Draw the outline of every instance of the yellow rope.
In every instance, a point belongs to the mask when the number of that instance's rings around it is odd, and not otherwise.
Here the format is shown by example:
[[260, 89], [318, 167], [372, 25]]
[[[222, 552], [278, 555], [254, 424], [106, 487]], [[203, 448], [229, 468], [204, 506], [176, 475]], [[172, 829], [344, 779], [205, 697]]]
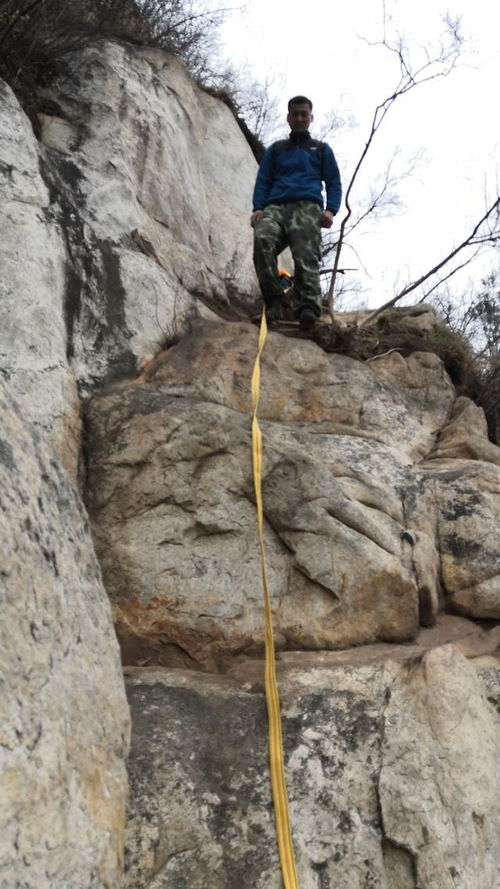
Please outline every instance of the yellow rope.
[[276, 676], [271, 604], [267, 576], [263, 524], [262, 491], [262, 435], [257, 416], [260, 392], [260, 358], [267, 335], [267, 322], [263, 311], [259, 335], [258, 350], [253, 372], [251, 386], [253, 412], [252, 425], [252, 451], [254, 482], [256, 498], [263, 589], [264, 594], [265, 630], [265, 684], [269, 729], [269, 750], [270, 768], [274, 803], [277, 838], [283, 878], [284, 889], [298, 889], [285, 778], [280, 707]]

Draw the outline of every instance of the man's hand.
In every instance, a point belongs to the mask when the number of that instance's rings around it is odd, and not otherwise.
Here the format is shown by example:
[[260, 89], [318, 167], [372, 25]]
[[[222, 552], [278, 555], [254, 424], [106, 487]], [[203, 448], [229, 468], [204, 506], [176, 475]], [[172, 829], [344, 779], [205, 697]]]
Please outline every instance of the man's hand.
[[329, 210], [323, 210], [321, 218], [321, 227], [325, 228], [329, 228], [333, 225], [334, 214]]
[[258, 221], [259, 221], [263, 214], [263, 210], [256, 210], [251, 214], [250, 223], [252, 227], [254, 227]]

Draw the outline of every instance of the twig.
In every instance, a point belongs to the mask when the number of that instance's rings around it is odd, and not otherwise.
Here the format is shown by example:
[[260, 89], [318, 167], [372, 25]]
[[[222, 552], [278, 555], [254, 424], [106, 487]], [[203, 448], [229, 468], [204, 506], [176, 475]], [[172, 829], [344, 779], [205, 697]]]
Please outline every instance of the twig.
[[[367, 140], [355, 167], [347, 188], [345, 199], [346, 213], [341, 223], [336, 248], [333, 270], [328, 292], [328, 307], [332, 320], [334, 309], [334, 292], [336, 279], [338, 272], [340, 254], [345, 240], [347, 223], [353, 213], [350, 201], [352, 191], [361, 168], [375, 136], [392, 106], [398, 98], [416, 87], [432, 80], [447, 76], [456, 64], [462, 43], [462, 39], [458, 32], [458, 24], [452, 30], [450, 22], [447, 27], [452, 31], [453, 43], [447, 50], [443, 48], [437, 59], [429, 59], [413, 72], [405, 56], [405, 51], [401, 39], [396, 46], [392, 46], [385, 37], [378, 45], [384, 46], [398, 57], [400, 68], [400, 77], [399, 82], [394, 92], [375, 107]], [[443, 65], [442, 70], [432, 70], [437, 64]], [[385, 185], [381, 191], [384, 193]]]
[[[495, 201], [475, 226], [470, 235], [457, 247], [453, 250], [442, 260], [431, 269], [415, 281], [410, 284], [397, 295], [367, 316], [360, 322], [359, 327], [363, 327], [369, 324], [384, 311], [391, 307], [418, 287], [447, 264], [460, 252], [467, 247], [478, 243], [482, 243], [497, 236], [481, 237], [478, 242], [474, 240], [481, 226], [496, 212], [500, 211], [500, 196]], [[500, 232], [498, 236], [500, 239]]]

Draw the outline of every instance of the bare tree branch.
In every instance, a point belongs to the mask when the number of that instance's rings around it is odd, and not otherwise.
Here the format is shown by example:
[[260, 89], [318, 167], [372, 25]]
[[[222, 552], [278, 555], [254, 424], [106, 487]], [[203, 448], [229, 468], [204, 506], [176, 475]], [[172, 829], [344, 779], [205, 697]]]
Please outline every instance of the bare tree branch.
[[455, 248], [443, 259], [432, 268], [421, 276], [415, 281], [408, 285], [394, 297], [386, 303], [368, 315], [360, 323], [360, 327], [368, 325], [385, 310], [391, 307], [435, 274], [463, 250], [469, 246], [485, 243], [491, 241], [500, 240], [500, 231], [486, 235], [478, 237], [478, 233], [481, 227], [496, 214], [497, 218], [500, 211], [500, 197], [498, 197], [475, 226], [470, 235], [459, 245]]
[[377, 133], [395, 102], [401, 97], [413, 89], [427, 82], [448, 76], [457, 63], [463, 41], [459, 31], [459, 20], [455, 22], [446, 21], [447, 29], [450, 40], [448, 47], [442, 44], [438, 56], [433, 59], [427, 55], [426, 61], [415, 70], [412, 70], [403, 41], [399, 37], [395, 44], [391, 44], [385, 35], [383, 40], [376, 44], [383, 46], [398, 59], [400, 74], [399, 81], [393, 93], [385, 98], [375, 109], [365, 145], [356, 164], [347, 188], [345, 198], [346, 213], [341, 222], [336, 248], [333, 271], [328, 292], [328, 308], [333, 319], [334, 292], [340, 255], [348, 230], [347, 225], [352, 214], [351, 195], [361, 169]]
[[452, 269], [448, 274], [441, 278], [428, 290], [424, 294], [418, 301], [417, 305], [425, 302], [432, 293], [439, 287], [472, 262], [481, 253], [481, 245], [479, 245], [477, 250], [469, 257], [460, 264]]

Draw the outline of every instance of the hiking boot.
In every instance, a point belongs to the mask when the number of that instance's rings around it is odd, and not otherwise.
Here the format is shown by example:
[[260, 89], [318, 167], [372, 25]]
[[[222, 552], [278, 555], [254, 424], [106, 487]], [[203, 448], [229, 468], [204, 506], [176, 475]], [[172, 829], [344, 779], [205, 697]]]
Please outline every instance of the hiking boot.
[[282, 307], [280, 301], [274, 301], [266, 305], [265, 309], [266, 315], [266, 319], [269, 324], [275, 322], [283, 320], [283, 312]]
[[[280, 298], [271, 302], [263, 304], [265, 305], [266, 322], [269, 324], [283, 320], [283, 311]], [[251, 316], [250, 321], [255, 324], [260, 325], [262, 318], [262, 312]]]
[[311, 329], [315, 325], [317, 318], [316, 314], [312, 308], [306, 306], [301, 310], [299, 320], [299, 324], [302, 329], [307, 330]]

